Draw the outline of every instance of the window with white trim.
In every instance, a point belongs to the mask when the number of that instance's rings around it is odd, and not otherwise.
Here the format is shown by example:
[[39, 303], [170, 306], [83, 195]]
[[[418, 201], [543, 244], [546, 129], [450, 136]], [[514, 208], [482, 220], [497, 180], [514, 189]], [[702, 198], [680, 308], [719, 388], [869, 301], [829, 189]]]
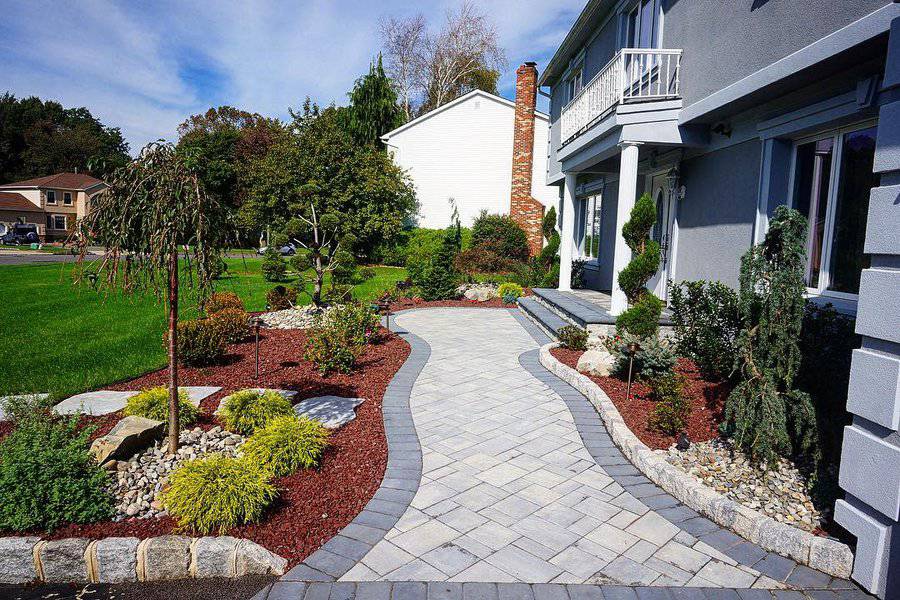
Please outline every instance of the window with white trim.
[[870, 261], [863, 251], [870, 190], [879, 185], [879, 176], [873, 173], [873, 164], [877, 130], [877, 126], [859, 127], [836, 130], [795, 144], [792, 205], [809, 220], [806, 248], [807, 260], [805, 280], [809, 293], [829, 295], [851, 299], [858, 295], [861, 270], [869, 266]]
[[623, 47], [630, 48], [658, 48], [660, 37], [660, 5], [659, 0], [638, 0], [631, 9], [623, 14]]
[[70, 192], [64, 192], [63, 199], [63, 204], [69, 206], [71, 206], [73, 202], [72, 199], [72, 193]]
[[47, 215], [47, 228], [57, 230], [67, 230], [67, 219], [65, 215]]
[[55, 205], [56, 203], [56, 195], [54, 190], [48, 190], [46, 193], [46, 203], [49, 204]]
[[565, 104], [569, 104], [576, 97], [583, 87], [583, 70], [580, 65], [567, 76], [565, 87]]
[[582, 258], [589, 260], [599, 260], [601, 215], [602, 199], [600, 194], [585, 197], [582, 201], [583, 227], [581, 243], [579, 250]]

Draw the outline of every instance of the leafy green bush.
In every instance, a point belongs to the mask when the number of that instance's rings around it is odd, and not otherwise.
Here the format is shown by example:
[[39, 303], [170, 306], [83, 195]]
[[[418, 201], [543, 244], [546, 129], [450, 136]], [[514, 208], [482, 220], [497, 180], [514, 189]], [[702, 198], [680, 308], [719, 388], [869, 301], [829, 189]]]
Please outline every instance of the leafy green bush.
[[210, 274], [211, 279], [220, 279], [228, 270], [227, 264], [223, 258], [219, 257], [212, 262]]
[[234, 393], [226, 398], [220, 412], [220, 416], [224, 422], [227, 430], [246, 435], [252, 434], [255, 430], [264, 426], [275, 417], [294, 414], [291, 402], [275, 391], [269, 390], [262, 393], [256, 390], [243, 390]]
[[692, 360], [706, 378], [726, 378], [732, 373], [737, 355], [736, 341], [741, 326], [737, 293], [721, 282], [695, 281], [669, 284], [669, 304], [671, 309], [677, 349], [680, 354]]
[[585, 268], [586, 260], [577, 258], [572, 260], [571, 273], [571, 287], [574, 289], [583, 289], [585, 286]]
[[[521, 285], [511, 282], [501, 284], [498, 288], [498, 296], [502, 298], [505, 303], [513, 303], [525, 293]], [[512, 300], [507, 300], [508, 296]]]
[[288, 287], [281, 285], [277, 285], [266, 293], [266, 302], [269, 309], [273, 311], [284, 310], [291, 308], [296, 305], [298, 294], [296, 289], [292, 287]]
[[315, 365], [323, 375], [335, 371], [347, 373], [351, 371], [358, 357], [376, 330], [378, 317], [371, 308], [362, 304], [348, 303], [333, 308], [321, 316], [315, 326], [311, 328], [304, 357]]
[[557, 332], [557, 336], [561, 344], [565, 347], [572, 350], [585, 350], [587, 346], [587, 341], [589, 336], [587, 330], [572, 325], [568, 325], [561, 328]]
[[[169, 390], [165, 387], [157, 387], [144, 390], [128, 399], [123, 412], [127, 416], [138, 416], [165, 422], [168, 422], [169, 404]], [[189, 425], [195, 422], [199, 415], [199, 410], [190, 401], [187, 392], [183, 390], [178, 390], [179, 420], [182, 425]]]
[[277, 494], [276, 488], [271, 482], [271, 474], [263, 465], [247, 458], [230, 458], [216, 453], [202, 458], [185, 462], [169, 476], [169, 488], [162, 495], [162, 501], [168, 513], [175, 518], [180, 528], [205, 534], [216, 532], [221, 533], [230, 528], [258, 521]]
[[[392, 266], [404, 266], [408, 268], [410, 262], [427, 263], [427, 259], [440, 244], [443, 237], [443, 230], [422, 228], [414, 228], [405, 231], [400, 235], [378, 246], [373, 257], [373, 262], [380, 264]], [[470, 228], [461, 228], [461, 249], [470, 248], [471, 232]]]
[[265, 280], [271, 282], [275, 282], [284, 281], [287, 269], [286, 263], [278, 250], [271, 246], [266, 249], [261, 265], [261, 271]]
[[413, 280], [420, 289], [423, 299], [430, 301], [451, 299], [456, 296], [456, 289], [460, 280], [460, 276], [455, 267], [454, 261], [459, 247], [458, 236], [454, 233], [456, 229], [452, 227], [447, 230], [441, 245], [431, 258], [429, 264], [422, 273], [419, 281]]
[[651, 396], [656, 403], [649, 421], [651, 426], [669, 435], [675, 435], [684, 430], [691, 408], [690, 404], [684, 396], [685, 379], [683, 375], [671, 372], [650, 381], [651, 391]]
[[98, 466], [88, 451], [88, 442], [92, 429], [80, 428], [76, 417], [67, 418], [55, 417], [42, 413], [32, 415], [17, 423], [16, 427], [0, 444], [0, 529], [15, 532], [35, 529], [52, 530], [65, 523], [88, 523], [107, 519], [113, 515], [113, 501], [106, 489], [109, 484], [108, 474]]
[[655, 336], [659, 327], [659, 320], [664, 304], [662, 300], [652, 294], [648, 293], [641, 296], [633, 306], [619, 315], [616, 320], [616, 329], [620, 332], [626, 332], [641, 337]]
[[245, 457], [254, 462], [263, 465], [277, 477], [287, 476], [302, 468], [311, 468], [317, 466], [327, 446], [330, 432], [320, 422], [303, 417], [292, 416], [279, 416], [274, 418], [264, 427], [256, 430], [242, 448]]
[[361, 283], [373, 279], [378, 275], [375, 269], [371, 267], [361, 267], [357, 269], [355, 280]]
[[245, 310], [244, 303], [236, 293], [227, 291], [217, 292], [210, 295], [205, 304], [205, 310], [208, 315], [212, 315], [226, 309], [234, 309]]
[[515, 268], [516, 262], [502, 257], [490, 250], [480, 247], [473, 247], [458, 254], [455, 259], [454, 264], [457, 270], [467, 274], [492, 273], [508, 272]]
[[800, 342], [806, 301], [804, 276], [806, 261], [807, 219], [799, 212], [782, 205], [776, 209], [763, 242], [750, 249], [741, 259], [739, 307], [743, 327], [737, 342], [739, 380], [726, 401], [726, 421], [722, 428], [724, 434], [734, 436], [735, 444], [755, 460], [774, 463], [778, 457], [792, 454], [809, 456], [815, 454], [816, 431], [815, 410], [808, 394], [796, 387], [795, 381], [801, 361]]
[[634, 356], [633, 365], [633, 373], [636, 378], [649, 382], [664, 376], [671, 374], [677, 362], [677, 358], [667, 341], [659, 340], [655, 335], [644, 338], [630, 334], [620, 334], [606, 339], [605, 344], [608, 350], [616, 359], [613, 371], [615, 375], [622, 378], [627, 377], [629, 360], [628, 346], [633, 343], [639, 344], [639, 348]]
[[237, 343], [243, 341], [249, 334], [249, 328], [248, 315], [244, 310], [235, 308], [227, 308], [213, 314], [210, 318], [220, 328], [228, 343]]
[[558, 260], [544, 275], [541, 281], [542, 287], [549, 288], [554, 288], [558, 286], [560, 274], [560, 265]]
[[472, 247], [487, 250], [502, 258], [525, 262], [529, 259], [530, 253], [526, 233], [509, 215], [488, 214], [486, 210], [481, 212], [472, 224]]
[[[203, 366], [218, 362], [225, 355], [227, 343], [225, 333], [213, 319], [195, 319], [178, 322], [178, 352], [180, 361], [186, 365]], [[164, 335], [164, 343], [168, 346], [168, 331]]]

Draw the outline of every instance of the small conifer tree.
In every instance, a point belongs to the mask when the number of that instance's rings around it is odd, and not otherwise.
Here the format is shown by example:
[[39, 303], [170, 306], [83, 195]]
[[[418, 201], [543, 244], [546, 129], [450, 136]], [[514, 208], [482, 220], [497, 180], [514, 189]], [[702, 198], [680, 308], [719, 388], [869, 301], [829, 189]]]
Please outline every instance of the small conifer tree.
[[632, 259], [618, 275], [619, 286], [625, 294], [631, 306], [616, 319], [617, 329], [643, 337], [657, 334], [659, 319], [664, 303], [645, 287], [647, 282], [658, 270], [661, 253], [660, 244], [650, 238], [650, 233], [656, 219], [656, 207], [650, 195], [645, 193], [637, 201], [631, 211], [629, 220], [622, 226], [622, 233], [626, 243], [632, 252]]

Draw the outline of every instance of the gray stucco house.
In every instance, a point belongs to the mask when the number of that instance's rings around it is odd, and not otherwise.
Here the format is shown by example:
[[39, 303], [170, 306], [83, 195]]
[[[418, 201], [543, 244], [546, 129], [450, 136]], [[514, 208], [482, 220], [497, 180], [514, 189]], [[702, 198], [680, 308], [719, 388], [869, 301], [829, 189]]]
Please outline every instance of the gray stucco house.
[[857, 332], [863, 336], [863, 347], [855, 352], [847, 408], [856, 416], [845, 432], [840, 481], [847, 495], [836, 507], [836, 520], [857, 538], [854, 579], [880, 597], [900, 598], [900, 335], [900, 4], [879, 0], [590, 0], [540, 77], [540, 85], [549, 91], [551, 123], [547, 182], [560, 187], [561, 271], [559, 290], [544, 290], [542, 300], [579, 321], [591, 322], [583, 298], [571, 294], [571, 259], [586, 259], [585, 286], [608, 293], [598, 323], [612, 323], [627, 303], [615, 280], [631, 256], [619, 231], [637, 197], [646, 191], [658, 203], [655, 235], [665, 251], [660, 270], [649, 286], [665, 300], [667, 281], [710, 279], [737, 285], [740, 256], [764, 235], [775, 206], [788, 203], [810, 217], [807, 278], [809, 296], [857, 315]]

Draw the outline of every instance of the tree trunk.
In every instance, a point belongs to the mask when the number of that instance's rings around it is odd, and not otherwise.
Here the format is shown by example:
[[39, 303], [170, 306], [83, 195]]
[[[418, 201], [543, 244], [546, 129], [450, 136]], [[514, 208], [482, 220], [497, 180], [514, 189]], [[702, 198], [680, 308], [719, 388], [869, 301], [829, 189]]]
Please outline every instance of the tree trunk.
[[175, 454], [178, 448], [179, 438], [178, 372], [177, 328], [178, 318], [178, 252], [176, 247], [171, 253], [169, 269], [168, 299], [169, 309], [168, 321], [169, 333], [169, 386], [168, 449], [170, 454]]
[[317, 306], [321, 304], [321, 297], [323, 285], [324, 275], [321, 253], [316, 253], [314, 267], [316, 274], [316, 280], [314, 285], [313, 300], [315, 305]]

